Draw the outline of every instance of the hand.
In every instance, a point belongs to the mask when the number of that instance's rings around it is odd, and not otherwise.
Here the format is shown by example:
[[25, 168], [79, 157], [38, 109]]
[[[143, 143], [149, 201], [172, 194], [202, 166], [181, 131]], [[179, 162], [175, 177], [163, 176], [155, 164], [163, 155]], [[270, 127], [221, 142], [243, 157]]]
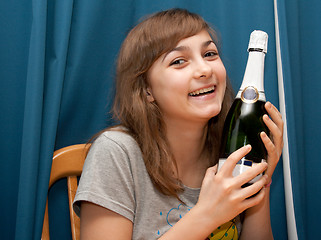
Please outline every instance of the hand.
[[266, 125], [270, 131], [270, 136], [269, 138], [265, 132], [261, 132], [261, 138], [266, 148], [268, 153], [268, 157], [267, 161], [268, 165], [267, 171], [265, 173], [268, 177], [268, 183], [270, 182], [274, 171], [277, 165], [281, 155], [283, 147], [283, 132], [284, 124], [280, 113], [274, 105], [269, 102], [268, 101], [265, 105], [266, 110], [270, 116], [266, 115], [263, 116], [263, 120]]
[[[267, 182], [267, 176], [262, 177], [255, 183], [245, 188], [240, 187], [267, 169], [267, 163], [261, 163], [254, 166], [245, 172], [233, 178], [233, 170], [237, 162], [250, 152], [251, 148], [250, 145], [243, 147], [231, 154], [217, 174], [217, 165], [208, 169], [204, 177], [198, 202], [194, 208], [200, 209], [209, 219], [208, 220], [220, 225], [232, 219], [246, 209], [255, 206], [264, 198], [265, 192], [264, 186]], [[249, 198], [251, 196], [260, 191], [256, 196]]]

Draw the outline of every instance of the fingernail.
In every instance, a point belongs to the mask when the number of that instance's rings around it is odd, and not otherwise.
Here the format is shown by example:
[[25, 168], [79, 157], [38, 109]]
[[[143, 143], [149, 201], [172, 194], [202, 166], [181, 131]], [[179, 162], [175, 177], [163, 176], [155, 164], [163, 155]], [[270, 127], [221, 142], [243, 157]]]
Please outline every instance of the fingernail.
[[263, 130], [260, 134], [260, 136], [262, 139], [263, 140], [265, 138], [267, 138], [267, 135]]

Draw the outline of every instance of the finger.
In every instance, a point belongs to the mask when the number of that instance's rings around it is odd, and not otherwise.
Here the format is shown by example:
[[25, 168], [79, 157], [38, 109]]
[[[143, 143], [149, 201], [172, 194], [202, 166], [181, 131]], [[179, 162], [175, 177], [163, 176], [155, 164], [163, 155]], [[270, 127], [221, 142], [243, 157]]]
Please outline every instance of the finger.
[[265, 107], [265, 108], [269, 114], [270, 115], [278, 118], [282, 118], [282, 116], [278, 109], [270, 102], [266, 102]]
[[263, 120], [266, 125], [269, 129], [274, 137], [281, 137], [283, 134], [283, 127], [284, 129], [282, 118], [280, 123], [277, 123], [270, 118], [266, 113], [263, 117]]
[[268, 102], [265, 105], [265, 107], [268, 113], [275, 124], [277, 125], [281, 132], [283, 132], [284, 124], [283, 119], [282, 121], [282, 116], [280, 112], [278, 110], [272, 103]]
[[257, 195], [253, 196], [254, 195], [248, 195], [250, 196], [246, 198], [243, 202], [243, 207], [241, 207], [245, 210], [254, 206], [258, 204], [263, 200], [266, 193], [266, 187], [265, 189], [264, 187], [260, 189]]
[[252, 184], [242, 189], [242, 193], [245, 200], [246, 199], [252, 196], [257, 193], [262, 189], [264, 188], [264, 187], [267, 183], [268, 179], [268, 175], [263, 175], [259, 180]]
[[277, 163], [282, 153], [283, 145], [283, 138], [280, 138], [274, 139], [274, 142], [269, 138], [265, 132], [261, 132], [260, 136], [263, 142], [268, 154], [268, 163], [270, 164], [272, 159], [276, 159], [272, 161], [276, 162]]
[[[267, 133], [262, 132], [261, 134], [261, 138], [267, 150], [268, 154], [268, 159], [267, 164], [268, 162], [268, 167], [266, 171], [266, 173], [268, 176], [272, 176], [275, 168], [279, 160], [281, 154], [281, 150], [278, 150], [277, 148], [271, 140], [266, 134]], [[270, 182], [270, 179], [269, 180]]]
[[209, 167], [206, 171], [204, 178], [204, 179], [209, 177], [210, 178], [214, 177], [216, 175], [218, 166], [217, 163], [215, 166]]
[[220, 173], [225, 175], [226, 174], [231, 175], [235, 166], [239, 160], [240, 161], [246, 154], [250, 153], [251, 147], [250, 145], [245, 145], [247, 146], [242, 147], [234, 152], [227, 158], [222, 167], [220, 165]]
[[256, 164], [251, 167], [247, 170], [241, 174], [235, 177], [235, 178], [239, 184], [239, 187], [247, 183], [256, 177], [261, 174], [268, 168], [268, 164], [265, 162], [261, 162], [263, 163]]
[[215, 173], [216, 174], [218, 166], [217, 163], [214, 167], [213, 165], [213, 170]]
[[208, 168], [207, 171], [208, 172], [211, 174], [214, 174], [214, 176], [217, 172], [218, 164], [217, 164], [213, 166]]
[[271, 139], [272, 138], [269, 138], [265, 132], [261, 132], [260, 135], [262, 141], [268, 153], [268, 156], [271, 157], [277, 157], [278, 155], [278, 154], [277, 150], [276, 145]]
[[[271, 134], [270, 134], [273, 139], [274, 144], [277, 148], [278, 152], [282, 152], [281, 151], [283, 147], [283, 125], [280, 127], [273, 122], [267, 115], [264, 115], [263, 118], [264, 122], [269, 129]], [[261, 137], [262, 139], [262, 136]]]
[[206, 176], [212, 177], [216, 175], [217, 171], [217, 166], [218, 168], [217, 163], [215, 166], [209, 167], [206, 171], [204, 179], [208, 177]]

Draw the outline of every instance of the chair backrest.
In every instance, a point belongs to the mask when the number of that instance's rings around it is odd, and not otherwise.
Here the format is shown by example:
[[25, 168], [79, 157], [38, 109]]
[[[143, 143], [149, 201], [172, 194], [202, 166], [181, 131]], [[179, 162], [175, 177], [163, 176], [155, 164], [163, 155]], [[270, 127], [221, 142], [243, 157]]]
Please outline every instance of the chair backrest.
[[[73, 210], [72, 205], [76, 192], [78, 186], [77, 183], [77, 176], [80, 176], [82, 171], [83, 166], [90, 144], [78, 144], [62, 148], [54, 152], [48, 190], [58, 180], [62, 178], [67, 178], [70, 217], [72, 237], [73, 240], [80, 240], [80, 220]], [[49, 231], [49, 227], [48, 204], [48, 199], [47, 197], [46, 207], [43, 226], [42, 236], [42, 240], [50, 240]]]

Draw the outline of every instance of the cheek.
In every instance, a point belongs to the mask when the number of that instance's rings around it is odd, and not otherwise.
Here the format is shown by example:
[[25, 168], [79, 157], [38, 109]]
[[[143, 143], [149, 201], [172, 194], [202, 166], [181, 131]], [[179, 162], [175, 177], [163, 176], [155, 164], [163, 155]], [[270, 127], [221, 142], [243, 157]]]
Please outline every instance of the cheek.
[[221, 59], [218, 60], [213, 62], [212, 68], [214, 73], [218, 78], [219, 81], [225, 80], [226, 76], [226, 70], [224, 65]]
[[221, 66], [218, 71], [220, 76], [220, 80], [225, 82], [226, 84], [226, 70], [223, 64], [221, 64]]
[[225, 69], [223, 69], [219, 72], [217, 72], [217, 79], [219, 84], [224, 91], [225, 93], [226, 85], [226, 73]]
[[220, 84], [222, 92], [223, 97], [224, 96], [226, 88], [226, 71], [223, 65], [222, 65], [221, 69], [217, 72], [219, 84]]
[[185, 96], [186, 90], [188, 93], [188, 85], [185, 80], [183, 74], [183, 76], [178, 74], [172, 73], [174, 74], [167, 74], [164, 73], [157, 76], [155, 76], [151, 85], [152, 88], [155, 95], [154, 96], [155, 98], [164, 97], [169, 97], [169, 96], [173, 97], [177, 97], [182, 95], [183, 93]]
[[224, 80], [222, 82], [223, 91], [223, 95], [225, 95], [226, 87], [226, 78], [224, 78]]

